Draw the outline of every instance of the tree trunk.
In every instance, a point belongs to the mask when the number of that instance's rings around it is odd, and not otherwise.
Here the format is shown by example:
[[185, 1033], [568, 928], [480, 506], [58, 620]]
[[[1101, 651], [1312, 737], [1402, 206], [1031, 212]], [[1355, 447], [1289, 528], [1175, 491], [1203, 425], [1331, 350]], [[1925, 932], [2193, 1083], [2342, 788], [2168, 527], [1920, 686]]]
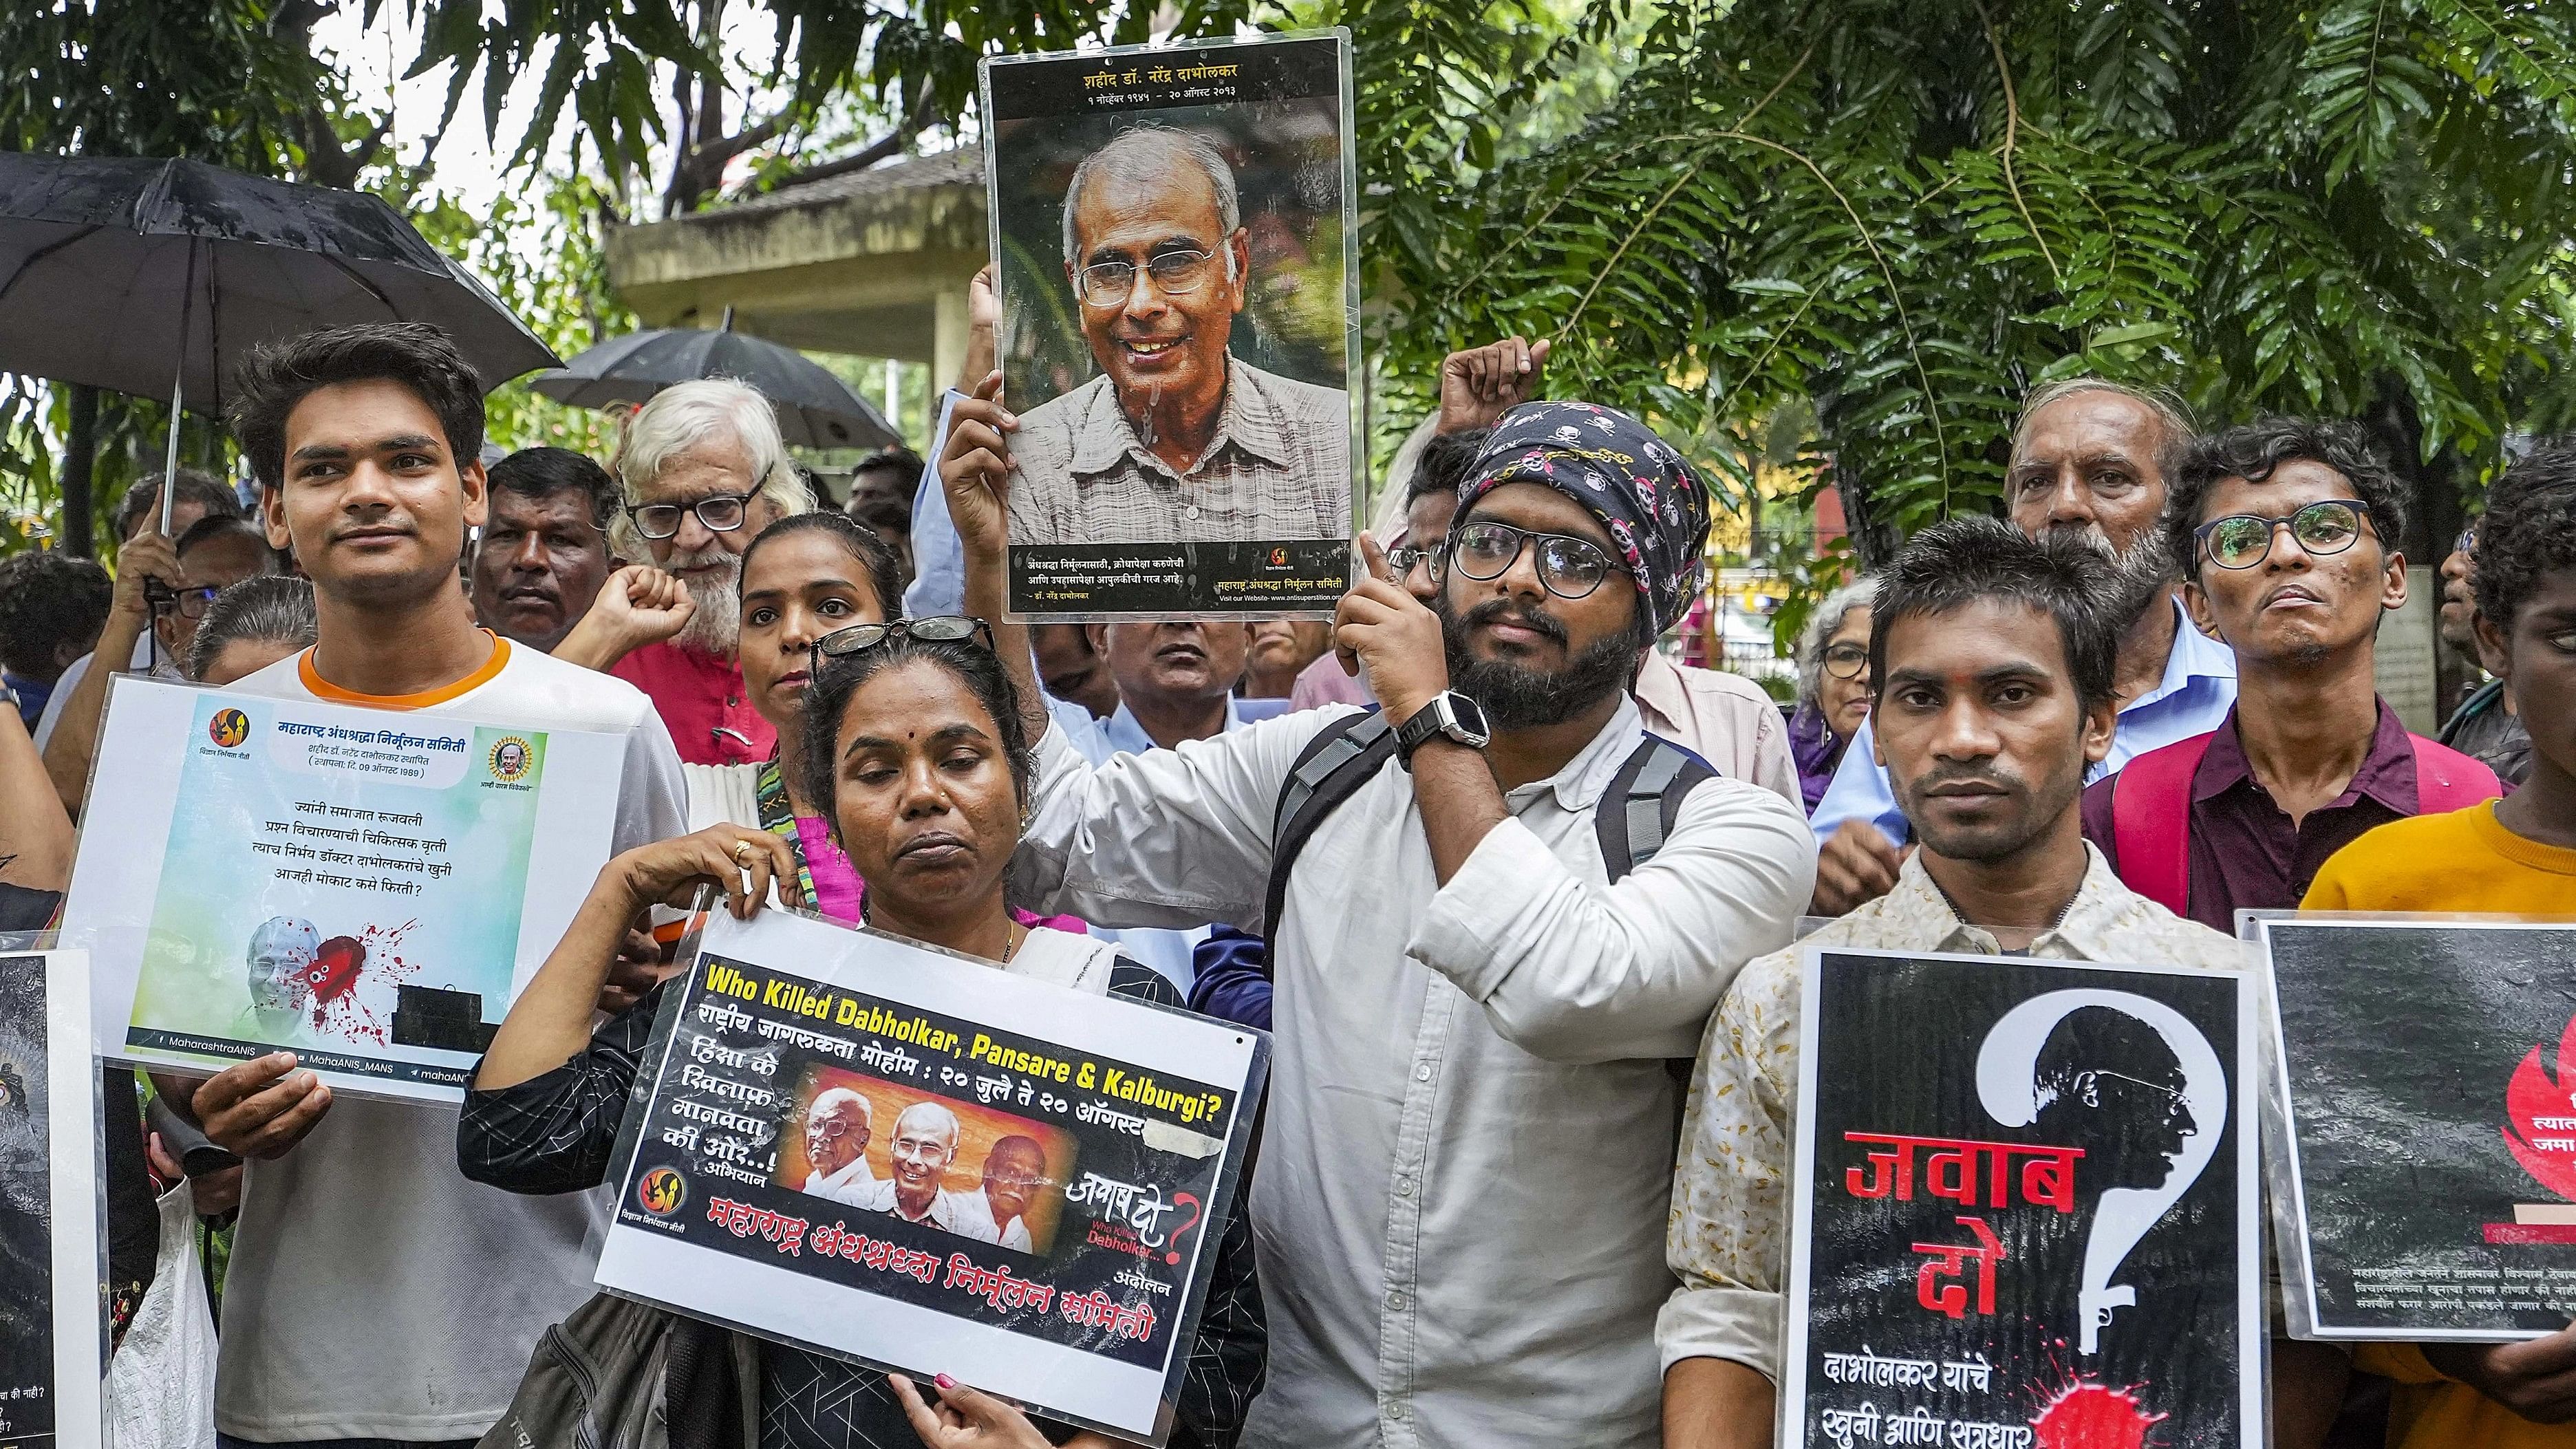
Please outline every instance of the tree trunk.
[[62, 520], [60, 546], [64, 552], [81, 557], [95, 556], [92, 486], [96, 449], [99, 396], [96, 387], [67, 383], [68, 429], [60, 492]]

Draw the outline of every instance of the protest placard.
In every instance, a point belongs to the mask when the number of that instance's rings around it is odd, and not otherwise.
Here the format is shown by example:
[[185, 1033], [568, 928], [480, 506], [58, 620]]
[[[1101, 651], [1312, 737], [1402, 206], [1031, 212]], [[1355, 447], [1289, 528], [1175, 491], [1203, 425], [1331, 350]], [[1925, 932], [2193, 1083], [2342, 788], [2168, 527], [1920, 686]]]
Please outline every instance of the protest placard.
[[0, 1445], [89, 1449], [102, 1441], [102, 1383], [105, 1361], [99, 1285], [105, 1278], [100, 1237], [98, 1077], [90, 1055], [86, 964], [79, 952], [0, 954]]
[[1013, 617], [1066, 619], [1173, 616], [1328, 617], [1347, 584], [1358, 470], [1356, 220], [1348, 34], [1335, 32], [985, 60], [983, 82], [990, 223], [1001, 313], [998, 345], [1007, 401], [1020, 420], [1009, 501], [1009, 601]]
[[1163, 1442], [1267, 1066], [1267, 1037], [1250, 1029], [1031, 980], [929, 948], [772, 909], [746, 923], [714, 919], [686, 973], [672, 982], [642, 1070], [650, 1098], [628, 1117], [613, 1181], [619, 1196], [597, 1270], [601, 1286], [747, 1331], [879, 1367], [952, 1376], [1056, 1418], [1156, 1444]]
[[1810, 948], [1804, 961], [1786, 1349], [1780, 1371], [1783, 1445], [1905, 1444], [2020, 1449], [2151, 1442], [2177, 1449], [2220, 1449], [2260, 1441], [2263, 1401], [2256, 1119], [2245, 1088], [2253, 1080], [2254, 994], [2241, 972]]
[[608, 855], [625, 742], [611, 736], [433, 714], [276, 699], [123, 677], [114, 684], [64, 916], [62, 943], [92, 952], [95, 1050], [111, 1059], [212, 1071], [283, 1047], [337, 1090], [402, 1099], [461, 1101], [463, 1080], [517, 992], [555, 945]]
[[2330, 1340], [2501, 1341], [2560, 1331], [2576, 1310], [2576, 1004], [2576, 926], [2399, 916], [2306, 915], [2295, 918], [2248, 917], [2246, 928], [2265, 959], [2277, 1031], [2265, 1106], [2266, 1143], [2290, 1328], [2298, 1336]]

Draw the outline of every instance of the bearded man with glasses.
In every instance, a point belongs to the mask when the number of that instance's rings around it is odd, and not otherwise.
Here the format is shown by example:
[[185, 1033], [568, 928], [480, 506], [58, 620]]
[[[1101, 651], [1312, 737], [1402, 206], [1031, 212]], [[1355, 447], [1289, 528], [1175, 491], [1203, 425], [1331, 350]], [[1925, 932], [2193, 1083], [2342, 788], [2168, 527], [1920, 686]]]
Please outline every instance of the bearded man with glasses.
[[1340, 538], [1348, 531], [1350, 413], [1347, 392], [1272, 374], [1231, 355], [1229, 343], [1252, 286], [1250, 248], [1232, 167], [1213, 144], [1187, 133], [1142, 125], [1123, 132], [1082, 161], [1068, 185], [1063, 216], [1064, 272], [1099, 376], [1025, 413], [1016, 448], [1023, 476], [1011, 499], [1011, 538], [1021, 543], [1203, 542]]
[[750, 703], [738, 657], [742, 559], [751, 542], [773, 521], [812, 510], [814, 499], [788, 459], [771, 402], [749, 386], [726, 378], [684, 382], [663, 390], [626, 419], [611, 468], [623, 492], [623, 508], [610, 524], [609, 541], [617, 557], [650, 561], [619, 570], [600, 589], [589, 611], [553, 650], [554, 657], [613, 673], [651, 697], [685, 764], [704, 766], [758, 765], [776, 749], [775, 731]]
[[2143, 754], [2085, 792], [2085, 832], [2132, 888], [2191, 918], [2230, 932], [2238, 909], [2294, 909], [2327, 858], [2369, 829], [2411, 815], [2459, 808], [2502, 793], [2492, 771], [2472, 758], [2408, 733], [2374, 687], [2374, 646], [2381, 615], [2404, 606], [2409, 581], [2398, 543], [2406, 524], [2406, 490], [2353, 426], [2273, 418], [2205, 439], [2186, 451], [2173, 475], [2163, 531], [2175, 556], [2187, 561], [2183, 599], [2199, 629], [2224, 641], [2237, 657], [2238, 701], [2216, 730]]

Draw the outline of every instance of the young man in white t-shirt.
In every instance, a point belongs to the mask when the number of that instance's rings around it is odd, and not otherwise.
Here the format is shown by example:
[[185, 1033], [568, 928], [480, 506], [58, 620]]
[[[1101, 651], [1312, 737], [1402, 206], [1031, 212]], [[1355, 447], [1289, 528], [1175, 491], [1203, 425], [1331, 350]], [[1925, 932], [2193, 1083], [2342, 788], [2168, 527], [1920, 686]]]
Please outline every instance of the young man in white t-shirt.
[[[361, 1440], [438, 1444], [477, 1439], [499, 1418], [520, 1382], [536, 1338], [592, 1292], [584, 1242], [605, 1208], [597, 1194], [525, 1199], [466, 1181], [455, 1164], [457, 1108], [338, 1101], [286, 1052], [226, 1069], [199, 1088], [192, 1104], [214, 1141], [251, 1159], [226, 1292], [215, 1423], [226, 1445]], [[263, 522], [272, 544], [291, 548], [316, 587], [318, 643], [232, 686], [250, 692], [625, 735], [627, 746], [612, 846], [617, 852], [685, 831], [683, 781], [673, 744], [647, 698], [628, 683], [515, 646], [477, 627], [457, 572], [468, 529], [485, 519], [482, 383], [443, 333], [421, 324], [384, 324], [319, 332], [262, 350], [241, 371], [232, 408], [234, 429], [264, 488]]]

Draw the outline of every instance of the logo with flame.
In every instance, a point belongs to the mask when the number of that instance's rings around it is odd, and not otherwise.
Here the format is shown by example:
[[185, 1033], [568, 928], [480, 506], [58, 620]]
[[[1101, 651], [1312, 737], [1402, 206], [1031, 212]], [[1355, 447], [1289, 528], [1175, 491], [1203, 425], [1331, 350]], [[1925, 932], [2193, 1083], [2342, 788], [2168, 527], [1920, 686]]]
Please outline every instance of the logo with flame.
[[208, 732], [210, 739], [219, 747], [229, 749], [239, 747], [246, 738], [250, 728], [250, 722], [246, 714], [240, 710], [227, 708], [216, 712], [209, 721]]
[[2555, 1075], [2541, 1063], [2541, 1046], [2535, 1045], [2513, 1073], [2506, 1091], [2507, 1120], [2502, 1132], [2506, 1145], [2520, 1165], [2543, 1186], [2564, 1199], [2576, 1202], [2576, 1082], [2570, 1079], [2571, 1065], [2576, 1065], [2576, 1019], [2571, 1019], [2558, 1047]]
[[647, 1212], [660, 1217], [667, 1217], [681, 1207], [686, 1197], [686, 1183], [682, 1175], [670, 1166], [660, 1166], [649, 1170], [640, 1181], [638, 1189], [639, 1203]]

